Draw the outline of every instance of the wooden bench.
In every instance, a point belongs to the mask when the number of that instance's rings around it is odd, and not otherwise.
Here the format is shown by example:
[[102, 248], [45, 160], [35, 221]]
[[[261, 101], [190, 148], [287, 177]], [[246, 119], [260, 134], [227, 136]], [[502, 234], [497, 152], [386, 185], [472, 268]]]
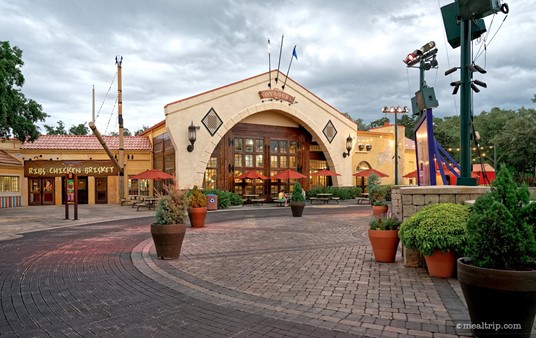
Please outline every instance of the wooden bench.
[[337, 202], [337, 204], [339, 204], [339, 202], [340, 198], [338, 197], [332, 197], [329, 199]]
[[370, 204], [369, 198], [362, 197], [359, 197], [355, 200], [357, 200], [357, 204]]
[[284, 207], [285, 203], [284, 201], [274, 200], [274, 204], [275, 203], [277, 207]]
[[142, 202], [140, 202], [136, 203], [137, 209], [138, 212], [140, 208], [141, 207], [145, 207], [149, 209], [150, 211], [150, 204], [148, 202], [144, 201]]
[[329, 197], [310, 197], [310, 204], [312, 204], [314, 200], [315, 201], [323, 201], [325, 205], [326, 204], [327, 204], [331, 198]]
[[250, 199], [250, 200], [252, 204], [263, 205], [263, 204], [265, 201], [265, 199], [263, 198], [252, 198], [254, 199]]

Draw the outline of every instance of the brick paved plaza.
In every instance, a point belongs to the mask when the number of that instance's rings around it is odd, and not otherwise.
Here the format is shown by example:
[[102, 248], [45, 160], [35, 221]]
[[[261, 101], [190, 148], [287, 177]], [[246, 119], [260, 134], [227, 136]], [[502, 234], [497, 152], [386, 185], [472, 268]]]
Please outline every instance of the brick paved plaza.
[[134, 213], [138, 218], [80, 225], [23, 234], [22, 238], [0, 242], [0, 294], [1, 298], [0, 335], [7, 337], [91, 337], [95, 336], [138, 337], [256, 337], [342, 337], [346, 336], [383, 337], [456, 337], [470, 333], [455, 329], [455, 323], [467, 323], [468, 316], [457, 281], [427, 277], [425, 269], [405, 268], [399, 253], [395, 264], [376, 263], [366, 234], [371, 207], [342, 203], [337, 205], [307, 206], [302, 218], [291, 218], [289, 208], [251, 207], [209, 213], [206, 228], [188, 229], [180, 259], [163, 261], [156, 258], [148, 226], [154, 217], [152, 212]]

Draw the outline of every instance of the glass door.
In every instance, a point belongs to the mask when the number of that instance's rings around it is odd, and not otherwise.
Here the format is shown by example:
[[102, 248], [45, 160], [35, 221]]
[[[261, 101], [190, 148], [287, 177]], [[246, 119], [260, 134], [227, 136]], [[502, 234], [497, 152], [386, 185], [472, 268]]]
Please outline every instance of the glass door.
[[96, 190], [95, 194], [96, 198], [96, 204], [107, 204], [107, 178], [105, 177], [96, 177], [95, 180], [96, 184], [95, 185]]

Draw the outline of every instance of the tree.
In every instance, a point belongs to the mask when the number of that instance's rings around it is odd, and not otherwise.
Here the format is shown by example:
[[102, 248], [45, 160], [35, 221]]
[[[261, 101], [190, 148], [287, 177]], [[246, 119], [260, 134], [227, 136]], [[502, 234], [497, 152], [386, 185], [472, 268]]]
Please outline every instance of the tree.
[[[132, 136], [131, 132], [126, 128], [125, 127], [123, 132], [124, 136]], [[117, 136], [120, 134], [116, 131], [114, 131], [109, 133], [110, 136]]]
[[371, 122], [367, 127], [367, 129], [376, 128], [376, 127], [380, 127], [384, 126], [385, 123], [390, 121], [389, 118], [385, 117], [384, 117], [382, 118], [381, 118]]
[[21, 70], [23, 65], [22, 56], [22, 50], [16, 46], [11, 47], [9, 41], [0, 41], [0, 136], [8, 137], [13, 134], [18, 139], [22, 141], [33, 141], [38, 138], [40, 133], [36, 123], [40, 121], [44, 121], [48, 115], [42, 111], [42, 107], [35, 101], [31, 99], [27, 99], [21, 90], [25, 80]]
[[140, 128], [142, 129], [138, 129], [135, 133], [134, 135], [137, 136], [142, 133], [149, 128], [148, 126], [144, 125]]
[[69, 130], [69, 134], [74, 135], [88, 135], [89, 133], [89, 129], [90, 128], [86, 127], [86, 123], [82, 123], [80, 124], [75, 126], [74, 124]]
[[419, 115], [405, 114], [400, 114], [403, 116], [398, 117], [397, 120], [397, 124], [405, 127], [405, 137], [414, 140], [414, 129], [420, 117]]
[[48, 135], [67, 135], [67, 131], [65, 130], [65, 126], [63, 122], [64, 121], [59, 120], [56, 127], [47, 125], [45, 123], [44, 127]]

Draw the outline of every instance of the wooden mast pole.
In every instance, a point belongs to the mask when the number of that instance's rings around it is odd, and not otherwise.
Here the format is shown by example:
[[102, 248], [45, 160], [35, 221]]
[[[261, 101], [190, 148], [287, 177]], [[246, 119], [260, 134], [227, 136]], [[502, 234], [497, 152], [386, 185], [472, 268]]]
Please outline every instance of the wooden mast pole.
[[118, 76], [118, 114], [119, 136], [119, 154], [118, 158], [119, 166], [119, 201], [123, 200], [125, 195], [124, 165], [124, 131], [122, 111], [122, 55], [119, 59], [116, 55], [116, 60]]

